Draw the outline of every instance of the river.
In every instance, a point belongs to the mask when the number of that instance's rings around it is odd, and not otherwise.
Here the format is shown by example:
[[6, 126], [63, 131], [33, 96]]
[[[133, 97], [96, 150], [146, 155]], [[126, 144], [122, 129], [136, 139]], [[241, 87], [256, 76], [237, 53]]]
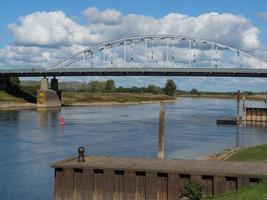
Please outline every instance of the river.
[[[98, 155], [144, 157], [156, 158], [157, 154], [157, 144], [159, 104], [143, 104], [139, 105], [71, 107], [65, 107], [59, 110], [37, 111], [33, 109], [27, 110], [20, 110], [0, 111], [0, 200], [24, 199], [31, 200], [48, 200], [53, 199], [53, 170], [49, 167], [53, 162], [75, 156], [77, 155], [77, 147], [82, 146], [86, 147], [86, 155]], [[252, 126], [216, 125], [216, 118], [223, 116], [230, 116], [235, 114], [236, 102], [234, 100], [199, 98], [181, 98], [176, 102], [166, 104], [165, 155], [166, 159], [194, 159], [230, 148], [238, 146], [246, 146], [267, 143], [267, 129], [263, 127]], [[66, 124], [62, 128], [59, 123], [60, 116], [64, 116]]]

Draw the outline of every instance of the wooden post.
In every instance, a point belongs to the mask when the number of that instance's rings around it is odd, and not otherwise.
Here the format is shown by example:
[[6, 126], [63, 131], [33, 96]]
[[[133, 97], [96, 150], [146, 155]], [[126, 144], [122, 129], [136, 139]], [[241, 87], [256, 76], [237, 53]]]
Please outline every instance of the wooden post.
[[165, 107], [164, 103], [161, 102], [160, 104], [159, 121], [159, 126], [158, 143], [158, 159], [164, 159], [164, 137], [165, 121]]
[[238, 90], [237, 93], [237, 123], [241, 122], [240, 121], [240, 98], [241, 94], [240, 96], [240, 90]]

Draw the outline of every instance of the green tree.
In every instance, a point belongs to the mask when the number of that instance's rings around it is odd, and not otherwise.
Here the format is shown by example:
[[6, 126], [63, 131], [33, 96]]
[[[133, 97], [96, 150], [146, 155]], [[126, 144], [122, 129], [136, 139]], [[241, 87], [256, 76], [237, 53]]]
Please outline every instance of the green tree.
[[164, 89], [164, 93], [169, 96], [175, 96], [176, 92], [176, 85], [174, 81], [170, 79], [168, 79], [165, 85]]
[[115, 84], [114, 80], [110, 79], [111, 80], [107, 80], [105, 86], [105, 91], [106, 91], [110, 92], [115, 90]]
[[199, 95], [199, 91], [195, 88], [193, 88], [190, 93], [195, 95]]
[[19, 77], [10, 77], [9, 80], [8, 86], [12, 88], [19, 88], [20, 86], [20, 81]]

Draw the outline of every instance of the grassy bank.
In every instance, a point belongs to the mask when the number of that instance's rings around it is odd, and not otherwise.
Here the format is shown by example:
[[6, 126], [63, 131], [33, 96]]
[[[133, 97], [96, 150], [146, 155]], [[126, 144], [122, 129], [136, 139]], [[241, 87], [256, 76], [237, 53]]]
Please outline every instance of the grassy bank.
[[80, 92], [76, 93], [72, 92], [63, 92], [62, 95], [62, 103], [65, 105], [69, 105], [83, 103], [103, 103], [114, 102], [121, 103], [136, 102], [136, 103], [140, 102], [155, 101], [174, 100], [174, 98], [168, 96], [163, 94], [159, 95], [157, 95], [149, 93], [84, 93]]
[[[216, 200], [261, 200], [267, 199], [267, 183], [266, 181], [259, 184], [253, 185], [252, 185], [242, 188], [238, 191], [234, 192], [230, 192], [222, 195], [217, 198], [213, 199]], [[228, 157], [226, 160], [231, 161], [240, 161], [253, 162], [251, 161], [257, 162], [267, 162], [267, 144], [263, 144], [265, 145], [254, 146], [256, 147], [242, 148], [240, 149]]]
[[[200, 98], [214, 98], [231, 99], [235, 99], [236, 97], [236, 95], [234, 94], [180, 94], [176, 95], [179, 97], [183, 97]], [[247, 100], [253, 100], [260, 101], [264, 101], [265, 96], [261, 94], [246, 94], [245, 96]]]
[[[62, 92], [62, 104], [67, 106], [74, 105], [84, 105], [91, 104], [96, 103], [94, 104], [109, 103], [140, 103], [144, 102], [163, 101], [171, 101], [176, 99], [163, 94], [157, 94], [159, 95], [148, 93], [103, 93], [81, 92]], [[0, 106], [6, 106], [10, 107], [14, 106], [21, 104], [34, 103], [37, 101], [27, 97], [32, 94], [26, 94], [22, 91], [18, 92], [10, 93], [6, 91], [0, 91]], [[29, 98], [32, 101], [28, 101]]]
[[267, 182], [262, 182], [262, 183], [254, 185], [252, 185], [242, 188], [238, 191], [236, 192], [232, 192], [224, 194], [219, 197], [214, 199], [215, 200], [263, 200], [267, 199]]
[[227, 160], [232, 161], [260, 161], [267, 162], [267, 144], [263, 144], [265, 145], [254, 146], [256, 147], [244, 148], [242, 150], [242, 148], [228, 158], [227, 159]]
[[23, 98], [14, 96], [4, 91], [0, 91], [0, 103], [24, 103], [28, 102], [24, 99]]

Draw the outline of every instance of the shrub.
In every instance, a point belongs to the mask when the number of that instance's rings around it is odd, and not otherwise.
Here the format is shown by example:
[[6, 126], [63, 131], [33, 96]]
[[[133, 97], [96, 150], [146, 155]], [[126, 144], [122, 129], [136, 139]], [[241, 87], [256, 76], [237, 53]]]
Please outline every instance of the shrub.
[[182, 193], [183, 196], [189, 198], [191, 200], [202, 200], [202, 189], [201, 185], [195, 182], [191, 181], [190, 181], [186, 183], [183, 188]]

